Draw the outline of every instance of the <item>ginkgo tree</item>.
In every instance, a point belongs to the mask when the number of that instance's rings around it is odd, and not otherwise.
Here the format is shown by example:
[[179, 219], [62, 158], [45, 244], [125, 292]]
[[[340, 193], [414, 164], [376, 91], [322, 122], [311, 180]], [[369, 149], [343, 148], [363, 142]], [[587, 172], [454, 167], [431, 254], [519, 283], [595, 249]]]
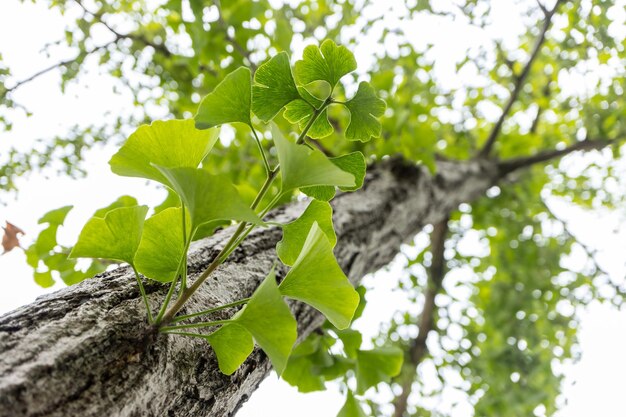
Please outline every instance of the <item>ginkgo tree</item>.
[[[52, 210], [39, 219], [43, 230], [24, 252], [39, 285], [50, 286], [60, 279], [72, 287], [0, 320], [2, 357], [15, 358], [0, 364], [0, 408], [13, 415], [126, 414], [232, 415], [272, 367], [301, 393], [325, 389], [327, 381], [339, 381], [346, 400], [338, 416], [452, 414], [433, 406], [451, 387], [463, 392], [475, 415], [549, 415], [558, 407], [561, 378], [552, 366], [577, 356], [578, 317], [570, 312], [597, 299], [621, 306], [624, 284], [606, 274], [593, 249], [579, 240], [553, 202], [559, 200], [598, 211], [623, 205], [619, 164], [624, 128], [624, 43], [620, 31], [619, 2], [580, 0], [507, 2], [525, 28], [511, 40], [493, 34], [498, 5], [490, 1], [433, 2], [301, 1], [278, 6], [268, 1], [119, 2], [63, 0], [48, 3], [56, 10], [79, 13], [62, 42], [77, 51], [77, 56], [22, 79], [11, 78], [11, 69], [0, 65], [0, 122], [8, 129], [18, 108], [13, 100], [21, 86], [59, 67], [63, 86], [81, 79], [92, 57], [135, 98], [137, 113], [116, 115], [114, 126], [94, 124], [48, 140], [28, 153], [15, 147], [0, 164], [0, 183], [5, 191], [15, 191], [16, 178], [55, 163], [70, 175], [80, 175], [86, 150], [105, 142], [120, 142], [109, 164], [115, 174], [145, 179], [167, 190], [167, 198], [156, 208], [141, 205], [128, 195], [95, 212], [72, 247], [56, 239], [72, 207]], [[367, 308], [367, 291], [358, 284], [363, 276], [388, 264], [406, 241], [412, 244], [398, 257], [403, 269], [397, 285], [409, 305], [382, 326], [375, 340], [365, 340], [353, 325]], [[479, 32], [489, 41], [470, 43], [456, 63], [454, 83], [438, 75], [437, 38], [448, 24]], [[594, 158], [575, 159], [576, 169], [557, 163], [563, 155], [595, 150]], [[587, 262], [583, 268], [570, 267], [564, 260], [572, 252]], [[424, 17], [435, 20], [442, 31], [418, 30]], [[64, 380], [53, 395], [42, 387], [52, 378]], [[167, 119], [154, 121], [149, 108], [166, 108]], [[364, 65], [353, 53], [364, 48], [371, 54]], [[470, 251], [466, 240], [478, 236]], [[45, 350], [46, 364], [37, 360]]]

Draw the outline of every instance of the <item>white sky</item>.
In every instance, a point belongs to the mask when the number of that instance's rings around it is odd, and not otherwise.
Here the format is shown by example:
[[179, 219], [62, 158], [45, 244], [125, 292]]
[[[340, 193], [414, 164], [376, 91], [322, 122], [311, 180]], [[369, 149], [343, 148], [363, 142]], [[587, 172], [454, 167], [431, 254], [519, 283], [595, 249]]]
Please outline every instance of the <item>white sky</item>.
[[[145, 185], [142, 180], [116, 177], [109, 170], [107, 162], [114, 149], [110, 147], [88, 155], [89, 177], [78, 181], [62, 178], [35, 175], [19, 182], [19, 198], [0, 208], [0, 221], [9, 220], [27, 231], [26, 244], [38, 233], [37, 219], [46, 211], [68, 204], [76, 204], [60, 234], [60, 241], [71, 245], [83, 224], [95, 209], [107, 205], [123, 194], [134, 195], [141, 203], [154, 205], [162, 199], [163, 193]], [[567, 379], [563, 389], [566, 405], [558, 415], [562, 417], [586, 417], [593, 414], [607, 417], [623, 415], [623, 394], [626, 370], [626, 315], [608, 307], [594, 304], [583, 315], [580, 338], [583, 354], [582, 362], [565, 368]], [[16, 101], [27, 106], [34, 114], [33, 118], [16, 117], [14, 131], [0, 135], [0, 154], [13, 145], [27, 150], [36, 138], [64, 132], [77, 122], [87, 124], [102, 117], [108, 111], [119, 112], [132, 107], [130, 98], [112, 92], [112, 81], [95, 73], [84, 78], [80, 85], [71, 84], [65, 96], [59, 93], [59, 73], [54, 71], [22, 87], [14, 96]], [[49, 64], [72, 56], [71, 51], [58, 51], [58, 55], [48, 59], [39, 53], [45, 43], [62, 38], [65, 19], [39, 5], [20, 4], [15, 0], [3, 0], [0, 6], [0, 51], [19, 81]], [[334, 389], [322, 393], [300, 394], [293, 388], [271, 375], [238, 415], [242, 417], [335, 416], [343, 402], [343, 397]], [[33, 282], [31, 269], [26, 265], [23, 253], [17, 250], [0, 257], [0, 315], [29, 302], [37, 296], [64, 287], [59, 285], [51, 289], [42, 289]], [[368, 294], [369, 306], [358, 327], [368, 335], [375, 335], [379, 322], [391, 317], [397, 305], [407, 305], [401, 292], [393, 291], [399, 271], [397, 266], [366, 281], [377, 288]], [[586, 218], [575, 212], [576, 231], [582, 238], [604, 250], [601, 259], [617, 278], [623, 274], [623, 263], [624, 234], [616, 235], [609, 230], [616, 220], [603, 221]], [[444, 62], [453, 60], [452, 56], [480, 37], [462, 37], [454, 26], [428, 31], [423, 28], [433, 22], [418, 22], [419, 33], [435, 33], [442, 54], [441, 73], [444, 78], [451, 70]], [[496, 30], [506, 32], [520, 25], [511, 10], [499, 2], [495, 2], [502, 10], [502, 24]], [[359, 64], [364, 65], [370, 59], [371, 47], [365, 41], [356, 48]], [[455, 410], [455, 415], [469, 415], [466, 407]], [[450, 409], [452, 398], [438, 406], [442, 409]]]

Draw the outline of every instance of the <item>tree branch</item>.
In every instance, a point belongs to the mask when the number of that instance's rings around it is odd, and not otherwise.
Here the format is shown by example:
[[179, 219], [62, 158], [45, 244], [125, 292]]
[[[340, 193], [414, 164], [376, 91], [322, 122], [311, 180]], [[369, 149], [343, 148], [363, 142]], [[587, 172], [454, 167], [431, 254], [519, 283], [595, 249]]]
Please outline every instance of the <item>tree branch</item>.
[[[130, 268], [119, 268], [42, 298], [0, 318], [0, 417], [131, 416], [226, 417], [235, 415], [237, 409], [251, 394], [271, 369], [267, 356], [257, 349], [232, 376], [220, 374], [214, 353], [202, 339], [153, 334], [146, 322], [144, 307]], [[401, 243], [410, 239], [427, 223], [436, 224], [462, 202], [469, 202], [482, 196], [497, 180], [495, 161], [439, 162], [436, 176], [431, 175], [426, 168], [393, 157], [370, 166], [364, 187], [357, 192], [340, 194], [332, 201], [338, 241], [334, 251], [340, 265], [352, 282], [357, 283], [363, 275], [381, 268], [394, 258]], [[190, 301], [187, 312], [198, 311], [249, 297], [276, 261], [275, 245], [281, 238], [281, 228], [272, 226], [252, 232], [248, 238], [216, 272], [215, 280], [202, 286]], [[234, 232], [231, 227], [192, 245], [189, 261], [190, 280], [194, 281]], [[298, 320], [299, 334], [302, 338], [322, 324], [322, 315], [300, 303], [292, 303]], [[307, 202], [300, 200], [275, 211], [273, 220], [282, 223], [290, 222], [303, 212]], [[167, 288], [153, 283], [145, 287], [150, 304], [154, 306], [161, 301]], [[280, 268], [279, 274], [284, 276], [285, 268]]]
[[564, 156], [576, 151], [583, 150], [600, 150], [612, 144], [617, 143], [618, 139], [595, 139], [591, 140], [588, 139], [580, 141], [562, 149], [557, 149], [541, 152], [528, 157], [515, 158], [499, 162], [498, 165], [501, 177], [503, 177], [519, 169], [525, 168], [536, 164], [553, 160]]
[[542, 0], [536, 0], [536, 2], [538, 6], [541, 10], [546, 18], [549, 16], [550, 12], [541, 1]]
[[504, 122], [508, 116], [514, 104], [517, 100], [532, 66], [539, 53], [541, 47], [545, 41], [546, 35], [551, 23], [553, 17], [558, 7], [565, 0], [558, 0], [553, 9], [549, 11], [545, 16], [541, 32], [536, 41], [530, 56], [522, 71], [516, 79], [513, 89], [500, 117], [495, 124], [478, 156], [485, 158], [489, 156], [496, 141], [500, 134]]
[[87, 14], [91, 16], [99, 23], [106, 27], [111, 33], [115, 35], [117, 39], [129, 39], [135, 41], [142, 42], [145, 46], [149, 46], [158, 51], [162, 53], [164, 56], [169, 57], [173, 56], [173, 53], [163, 44], [157, 44], [148, 40], [144, 35], [130, 33], [126, 34], [121, 33], [114, 28], [106, 22], [103, 18], [102, 13], [96, 13], [92, 12], [85, 7], [80, 0], [74, 0], [83, 10]]
[[[45, 68], [18, 82], [10, 88], [4, 90], [1, 95], [0, 99], [4, 99], [7, 95], [23, 85], [28, 83], [45, 74], [51, 71], [71, 64], [79, 60], [82, 56], [84, 55], [80, 54], [74, 58], [59, 62], [56, 63]], [[117, 38], [105, 44], [94, 48], [91, 50], [86, 52], [85, 55], [86, 56], [90, 55], [108, 47], [109, 46], [116, 43], [120, 39]]]
[[444, 255], [446, 236], [447, 237], [449, 216], [446, 216], [443, 220], [435, 224], [431, 235], [431, 246], [432, 260], [429, 272], [428, 286], [423, 307], [418, 326], [419, 332], [417, 338], [412, 340], [407, 357], [409, 369], [408, 375], [405, 375], [402, 384], [402, 393], [395, 398], [394, 403], [395, 410], [393, 417], [401, 417], [406, 415], [408, 402], [408, 398], [412, 390], [412, 385], [417, 374], [417, 367], [421, 362], [427, 351], [426, 341], [429, 334], [433, 329], [434, 325], [434, 317], [436, 308], [435, 301], [436, 295], [440, 292], [445, 274], [445, 260]]

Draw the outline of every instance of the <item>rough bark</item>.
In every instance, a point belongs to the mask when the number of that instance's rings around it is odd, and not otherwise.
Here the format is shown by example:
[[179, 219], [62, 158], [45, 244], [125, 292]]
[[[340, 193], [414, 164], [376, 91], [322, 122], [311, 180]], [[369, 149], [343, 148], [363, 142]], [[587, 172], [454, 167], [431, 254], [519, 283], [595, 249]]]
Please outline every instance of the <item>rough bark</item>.
[[[271, 364], [258, 348], [234, 375], [226, 376], [219, 372], [214, 353], [204, 341], [178, 336], [167, 336], [152, 333], [145, 322], [145, 313], [133, 278], [128, 268], [123, 267], [41, 298], [0, 318], [0, 417], [36, 416], [233, 416], [269, 372]], [[338, 260], [352, 282], [356, 283], [367, 273], [375, 271], [390, 262], [396, 254], [400, 244], [408, 240], [426, 224], [438, 222], [451, 210], [482, 195], [497, 180], [498, 170], [494, 163], [476, 160], [466, 163], [440, 162], [437, 176], [431, 176], [425, 169], [407, 165], [398, 159], [389, 159], [370, 168], [364, 188], [358, 192], [339, 195], [334, 201], [334, 219], [339, 240], [336, 250]], [[279, 227], [256, 230], [217, 272], [194, 296], [185, 310], [195, 311], [249, 296], [276, 260], [274, 248], [281, 235]], [[190, 254], [190, 271], [192, 279], [209, 263], [229, 237], [233, 229], [223, 231], [194, 245]], [[322, 323], [322, 316], [312, 309], [293, 302], [302, 338]], [[293, 220], [306, 206], [306, 202], [296, 202], [274, 213], [277, 222]], [[167, 288], [148, 283], [147, 290], [154, 309], [162, 299]]]

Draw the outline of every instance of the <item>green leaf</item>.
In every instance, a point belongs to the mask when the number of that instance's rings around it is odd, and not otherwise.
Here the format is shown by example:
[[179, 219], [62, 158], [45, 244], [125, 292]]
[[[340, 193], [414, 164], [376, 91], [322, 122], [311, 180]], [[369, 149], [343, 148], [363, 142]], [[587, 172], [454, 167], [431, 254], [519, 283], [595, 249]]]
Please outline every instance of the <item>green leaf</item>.
[[102, 218], [110, 211], [116, 208], [138, 206], [138, 201], [134, 197], [126, 195], [119, 197], [116, 201], [105, 207], [97, 210], [93, 215], [93, 217], [98, 217]]
[[336, 188], [333, 186], [313, 186], [309, 187], [303, 187], [299, 190], [306, 195], [314, 199], [321, 201], [328, 202], [334, 198], [336, 194]]
[[140, 242], [145, 217], [148, 210], [147, 206], [120, 207], [108, 212], [104, 218], [93, 217], [86, 224], [80, 234], [77, 242], [69, 256], [73, 258], [81, 257], [100, 258], [126, 262], [133, 265], [135, 254]]
[[193, 119], [181, 120], [156, 121], [149, 125], [143, 125], [137, 129], [115, 155], [111, 159], [109, 163], [113, 172], [119, 175], [151, 179], [169, 186], [170, 184], [155, 167], [155, 165], [170, 168], [177, 168], [181, 167], [196, 168], [208, 154], [217, 140], [219, 131], [215, 129], [208, 131], [200, 131], [195, 128]]
[[262, 120], [267, 122], [274, 118], [279, 111], [286, 105], [292, 101], [300, 98], [291, 70], [288, 54], [285, 52], [281, 52], [259, 67], [255, 73], [254, 78], [255, 84], [252, 88], [252, 111]]
[[341, 340], [344, 346], [344, 350], [347, 355], [352, 358], [356, 358], [358, 349], [361, 347], [362, 341], [362, 335], [359, 331], [352, 329], [348, 328], [343, 330], [335, 330], [338, 336]]
[[350, 122], [346, 131], [346, 138], [350, 140], [359, 140], [365, 142], [369, 141], [372, 137], [376, 138], [381, 136], [382, 125], [377, 118], [383, 115], [386, 107], [385, 102], [377, 97], [373, 88], [368, 82], [360, 82], [356, 95], [344, 104], [350, 110]]
[[[137, 270], [150, 279], [162, 282], [171, 282], [177, 275], [181, 261], [184, 255], [185, 247], [182, 224], [182, 208], [172, 206], [147, 219], [144, 224], [143, 233], [135, 257], [134, 263]], [[191, 224], [187, 215], [187, 233], [191, 233]]]
[[338, 413], [337, 417], [367, 417], [367, 416], [361, 407], [359, 401], [356, 399], [351, 391], [348, 391], [346, 401], [343, 406]]
[[203, 169], [183, 168], [173, 168], [157, 167], [168, 180], [188, 208], [193, 230], [205, 223], [217, 220], [239, 220], [263, 226], [263, 223], [254, 212], [248, 206], [239, 195], [236, 189], [226, 175], [213, 175]]
[[250, 125], [251, 123], [250, 115], [251, 105], [251, 73], [249, 69], [245, 67], [239, 67], [224, 78], [201, 102], [197, 113], [195, 117], [195, 124], [198, 129], [206, 129], [226, 123], [241, 122]]
[[371, 350], [359, 350], [357, 353], [357, 364], [356, 368], [357, 390], [357, 394], [364, 394], [366, 390], [382, 382], [389, 383], [392, 377], [396, 376], [400, 373], [403, 361], [403, 353], [401, 349], [393, 347], [391, 348], [379, 348]]
[[68, 213], [73, 207], [72, 205], [68, 205], [57, 209], [52, 210], [43, 215], [39, 220], [38, 223], [39, 224], [47, 223], [51, 225], [55, 225], [59, 226], [63, 224]]
[[246, 359], [252, 352], [254, 348], [254, 344], [252, 336], [246, 329], [234, 323], [229, 323], [221, 327], [216, 331], [205, 337], [211, 345], [216, 354], [220, 371], [227, 375], [231, 375]]
[[334, 256], [331, 243], [322, 229], [314, 222], [298, 258], [280, 286], [281, 293], [291, 298], [302, 301], [314, 307], [324, 314], [335, 327], [342, 329], [348, 327], [359, 302], [359, 296], [339, 266]]
[[310, 45], [305, 48], [303, 54], [303, 59], [296, 62], [295, 67], [295, 73], [298, 81], [302, 86], [318, 80], [322, 80], [328, 82], [333, 89], [339, 80], [345, 75], [357, 69], [357, 64], [353, 54], [345, 46], [338, 46], [331, 40], [325, 40], [320, 47], [314, 45]]
[[316, 358], [314, 354], [320, 349], [320, 336], [316, 334], [312, 334], [295, 347], [289, 359], [288, 364], [281, 377], [291, 385], [297, 387], [299, 392], [305, 393], [322, 390], [324, 389], [324, 378], [319, 373], [315, 373], [313, 369], [315, 365], [314, 360]]
[[[283, 115], [290, 123], [297, 123], [301, 130], [308, 124], [315, 111], [312, 106], [302, 99], [298, 99], [287, 104], [286, 109]], [[308, 136], [314, 139], [322, 139], [332, 134], [334, 130], [328, 119], [327, 109], [324, 109], [307, 133]]]
[[297, 324], [283, 298], [276, 283], [276, 278], [273, 269], [263, 282], [257, 289], [246, 306], [237, 315], [234, 320], [252, 334], [255, 340], [269, 357], [277, 374], [281, 375], [286, 366], [290, 354], [297, 337]]
[[294, 144], [282, 136], [282, 133], [273, 125], [272, 135], [276, 146], [282, 174], [282, 194], [300, 187], [318, 185], [348, 186], [350, 187], [355, 185], [354, 176], [341, 170], [331, 162], [321, 152], [313, 150], [303, 145]]
[[47, 288], [53, 286], [55, 282], [53, 278], [52, 279], [51, 271], [41, 272], [34, 271], [34, 279], [36, 283], [40, 286], [44, 288]]
[[332, 219], [332, 207], [326, 202], [313, 200], [301, 216], [292, 222], [283, 226], [283, 239], [277, 243], [276, 249], [279, 259], [286, 265], [293, 265], [296, 261], [301, 252], [313, 224], [315, 221], [325, 234], [333, 248], [335, 246], [337, 239], [333, 226]]
[[[352, 187], [340, 187], [341, 190], [346, 191], [354, 191], [361, 188], [365, 177], [366, 167], [365, 159], [362, 153], [357, 151], [346, 155], [328, 159], [334, 164], [341, 169], [354, 175], [356, 184]], [[318, 200], [325, 201], [330, 201], [335, 195], [335, 187], [331, 186], [315, 186], [302, 188], [299, 190], [309, 196]]]

